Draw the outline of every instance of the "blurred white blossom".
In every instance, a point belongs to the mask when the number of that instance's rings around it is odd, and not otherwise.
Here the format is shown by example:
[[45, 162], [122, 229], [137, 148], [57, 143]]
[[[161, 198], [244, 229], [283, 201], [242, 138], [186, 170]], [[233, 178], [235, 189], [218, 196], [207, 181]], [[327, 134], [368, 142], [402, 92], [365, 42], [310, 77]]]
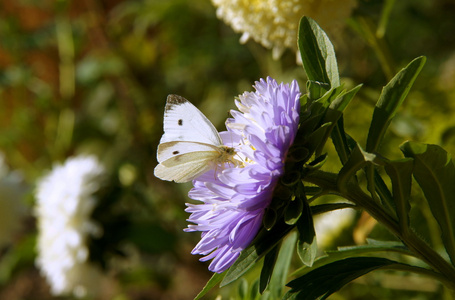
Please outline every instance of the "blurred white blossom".
[[237, 32], [242, 33], [241, 42], [244, 43], [251, 38], [257, 42], [261, 43], [264, 47], [273, 49], [273, 58], [278, 59], [287, 47], [297, 51], [297, 36], [299, 20], [303, 16], [307, 16], [313, 18], [325, 31], [336, 35], [344, 25], [345, 20], [350, 16], [353, 9], [356, 5], [356, 0], [243, 0], [212, 0], [213, 4], [217, 7], [217, 16], [233, 28]]
[[81, 156], [68, 159], [63, 165], [55, 166], [49, 174], [39, 181], [36, 192], [37, 204], [35, 214], [36, 214], [39, 232], [37, 244], [38, 250], [37, 265], [51, 286], [51, 292], [55, 295], [73, 294], [78, 297], [96, 294], [99, 287], [102, 274], [98, 267], [88, 262], [89, 251], [87, 243], [90, 235], [100, 235], [100, 229], [94, 221], [90, 219], [97, 200], [93, 193], [99, 190], [102, 180], [104, 170], [95, 157], [88, 156]]
[[14, 236], [21, 228], [22, 218], [26, 215], [27, 211], [23, 198], [26, 191], [26, 187], [21, 177], [17, 172], [11, 171], [9, 169], [5, 162], [4, 155], [0, 152], [0, 247], [6, 246], [7, 244], [11, 243]]
[[351, 209], [341, 209], [337, 210], [331, 211], [315, 217], [314, 221], [314, 225], [317, 238], [318, 246], [322, 248], [326, 248], [330, 245], [334, 238], [338, 237], [342, 231], [351, 225], [354, 220], [355, 216], [355, 210]]

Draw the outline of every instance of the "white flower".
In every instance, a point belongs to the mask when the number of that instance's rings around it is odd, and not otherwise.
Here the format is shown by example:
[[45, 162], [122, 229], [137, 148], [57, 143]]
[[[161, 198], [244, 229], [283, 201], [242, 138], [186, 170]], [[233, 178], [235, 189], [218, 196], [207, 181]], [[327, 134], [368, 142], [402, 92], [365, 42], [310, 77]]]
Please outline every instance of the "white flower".
[[356, 0], [212, 0], [213, 4], [217, 7], [217, 16], [232, 27], [234, 31], [242, 33], [241, 42], [244, 43], [250, 38], [262, 44], [264, 47], [273, 49], [273, 58], [278, 59], [287, 47], [297, 51], [297, 35], [299, 20], [304, 15], [315, 19], [325, 31], [331, 32], [335, 35], [343, 25], [344, 21], [350, 16], [352, 10], [356, 4]]
[[87, 243], [89, 236], [100, 234], [99, 227], [90, 218], [96, 203], [95, 192], [99, 189], [104, 169], [95, 158], [90, 156], [81, 156], [68, 159], [64, 165], [57, 166], [38, 183], [36, 195], [37, 201], [36, 214], [38, 226], [38, 239], [37, 244], [38, 250], [37, 265], [50, 284], [52, 293], [56, 295], [73, 294], [77, 296], [84, 296], [88, 294], [96, 294], [101, 276], [101, 272], [99, 268], [88, 262], [89, 251]]
[[20, 175], [14, 172], [10, 172], [4, 161], [4, 157], [2, 153], [0, 153], [0, 248], [12, 242], [13, 237], [21, 228], [21, 222], [27, 211], [23, 198], [26, 188], [23, 183]]

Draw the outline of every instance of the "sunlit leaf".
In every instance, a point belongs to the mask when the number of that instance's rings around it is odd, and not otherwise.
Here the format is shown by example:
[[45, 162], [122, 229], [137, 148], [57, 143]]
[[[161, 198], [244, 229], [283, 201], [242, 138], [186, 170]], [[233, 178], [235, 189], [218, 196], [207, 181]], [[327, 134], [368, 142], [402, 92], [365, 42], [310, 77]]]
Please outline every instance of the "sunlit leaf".
[[376, 152], [392, 119], [403, 102], [414, 82], [424, 65], [426, 58], [424, 57], [419, 57], [415, 59], [397, 74], [392, 79], [384, 88], [374, 110], [373, 117], [370, 127], [367, 139], [366, 150], [368, 152]]
[[335, 87], [339, 86], [339, 77], [335, 53], [331, 42], [326, 34], [313, 19], [305, 16], [300, 20], [298, 36], [298, 45], [304, 67], [308, 77], [311, 80], [330, 84], [330, 87]]

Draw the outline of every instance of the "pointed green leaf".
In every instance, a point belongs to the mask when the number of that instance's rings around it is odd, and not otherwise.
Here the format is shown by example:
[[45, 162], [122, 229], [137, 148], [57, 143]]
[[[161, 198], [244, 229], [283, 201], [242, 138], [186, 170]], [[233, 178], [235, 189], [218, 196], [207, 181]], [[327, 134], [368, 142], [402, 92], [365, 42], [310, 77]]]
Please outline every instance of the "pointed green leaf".
[[251, 244], [251, 245], [244, 250], [234, 264], [229, 269], [220, 286], [224, 286], [234, 281], [240, 277], [245, 273], [253, 266], [266, 254], [278, 244], [294, 227], [286, 224], [282, 221], [276, 223], [274, 227], [269, 231], [263, 230]]
[[311, 80], [330, 84], [331, 88], [339, 86], [339, 77], [335, 54], [332, 44], [326, 34], [313, 19], [305, 16], [300, 20], [298, 36], [298, 44], [304, 68], [309, 80]]
[[347, 161], [341, 169], [338, 175], [338, 180], [337, 184], [341, 191], [347, 188], [347, 184], [351, 178], [356, 174], [356, 172], [364, 167], [369, 163], [378, 164], [382, 164], [382, 160], [376, 155], [372, 153], [368, 153], [361, 148], [359, 144], [356, 144], [351, 153]]
[[275, 265], [278, 254], [278, 250], [279, 248], [277, 244], [271, 251], [269, 251], [265, 256], [264, 261], [260, 276], [259, 291], [262, 294], [265, 290], [267, 287], [270, 281]]
[[351, 145], [355, 145], [356, 143], [352, 138], [345, 133], [344, 128], [344, 124], [343, 115], [338, 120], [336, 124], [331, 133], [331, 138], [336, 150], [340, 160], [343, 166], [348, 159], [351, 153]]
[[401, 229], [404, 230], [409, 226], [409, 213], [411, 208], [409, 200], [411, 195], [412, 176], [413, 166], [413, 158], [407, 158], [401, 160], [391, 161], [387, 161], [385, 166], [385, 170], [389, 176], [392, 182], [393, 199], [395, 203], [396, 211]]
[[396, 75], [384, 88], [374, 110], [373, 117], [367, 138], [366, 151], [371, 152], [376, 152], [392, 119], [403, 102], [418, 75], [423, 67], [425, 61], [425, 57], [418, 57]]
[[325, 299], [351, 281], [367, 273], [382, 267], [396, 264], [396, 262], [384, 258], [374, 257], [354, 257], [337, 261], [312, 270], [306, 274], [288, 283], [287, 286], [291, 287], [291, 290], [285, 295], [284, 299], [314, 300], [315, 299]]
[[210, 280], [208, 281], [202, 290], [194, 299], [194, 300], [198, 300], [202, 298], [204, 296], [224, 278], [225, 272], [221, 273], [214, 273]]
[[314, 101], [320, 98], [330, 89], [330, 84], [321, 82], [309, 80], [308, 79], [307, 84], [308, 98], [312, 101]]
[[337, 86], [327, 91], [319, 98], [315, 101], [311, 103], [310, 110], [312, 116], [318, 115], [322, 118], [323, 118], [326, 112], [326, 111], [332, 103], [336, 101], [339, 97], [341, 97], [344, 92], [342, 86]]
[[327, 139], [328, 139], [332, 132], [334, 128], [338, 125], [338, 121], [341, 117], [344, 111], [350, 102], [361, 87], [363, 85], [359, 85], [349, 91], [344, 91], [340, 93], [336, 99], [331, 102], [325, 114], [323, 123], [329, 123], [331, 124], [326, 132], [322, 142], [319, 144], [319, 148], [315, 150], [316, 155], [320, 155]]
[[328, 264], [337, 261], [344, 259], [353, 257], [366, 256], [371, 256], [376, 253], [380, 253], [389, 252], [398, 253], [412, 256], [413, 255], [401, 242], [389, 241], [382, 241], [367, 239], [368, 244], [351, 246], [339, 247], [338, 250], [326, 251], [326, 255], [318, 257], [311, 268], [307, 267], [302, 267], [294, 272], [291, 276], [300, 276], [308, 273], [312, 270]]
[[278, 299], [281, 297], [283, 288], [287, 282], [288, 274], [295, 246], [297, 239], [297, 233], [294, 231], [284, 240], [281, 246], [279, 253], [273, 273], [270, 281], [268, 290], [270, 291], [271, 299]]
[[[331, 103], [329, 107], [332, 111], [340, 113], [342, 113], [346, 108], [362, 86], [362, 84], [361, 84], [348, 91], [344, 91], [333, 101]], [[338, 114], [331, 118], [330, 117], [325, 120], [332, 122], [338, 120], [339, 116], [337, 116]]]
[[294, 200], [289, 202], [285, 209], [284, 215], [284, 219], [286, 224], [291, 225], [295, 224], [300, 217], [302, 213], [303, 207], [303, 201], [299, 198], [295, 198]]
[[317, 254], [317, 243], [312, 214], [311, 213], [311, 209], [306, 200], [302, 199], [303, 208], [301, 217], [299, 219], [296, 224], [299, 233], [299, 237], [297, 247], [297, 251], [300, 258], [303, 263], [308, 266], [312, 266]]
[[407, 142], [400, 146], [401, 150], [406, 157], [412, 157], [414, 160], [414, 166], [413, 175], [420, 186], [427, 200], [433, 215], [439, 224], [441, 229], [442, 239], [453, 265], [455, 262], [455, 167], [451, 157], [444, 149], [437, 145], [424, 144], [413, 142]]

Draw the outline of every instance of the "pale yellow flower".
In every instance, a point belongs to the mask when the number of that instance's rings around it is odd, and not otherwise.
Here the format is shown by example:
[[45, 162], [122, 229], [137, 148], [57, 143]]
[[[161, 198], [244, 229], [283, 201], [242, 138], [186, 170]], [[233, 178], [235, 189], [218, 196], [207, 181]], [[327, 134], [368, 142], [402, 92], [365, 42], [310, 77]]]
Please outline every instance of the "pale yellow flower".
[[217, 7], [217, 16], [232, 27], [236, 32], [243, 33], [240, 41], [244, 43], [251, 38], [257, 42], [261, 43], [266, 48], [272, 49], [274, 59], [279, 58], [285, 49], [289, 48], [295, 51], [297, 50], [297, 36], [299, 20], [304, 15], [315, 19], [324, 30], [329, 33], [336, 34], [343, 26], [345, 21], [351, 14], [352, 10], [356, 4], [356, 0], [212, 0], [213, 4]]

